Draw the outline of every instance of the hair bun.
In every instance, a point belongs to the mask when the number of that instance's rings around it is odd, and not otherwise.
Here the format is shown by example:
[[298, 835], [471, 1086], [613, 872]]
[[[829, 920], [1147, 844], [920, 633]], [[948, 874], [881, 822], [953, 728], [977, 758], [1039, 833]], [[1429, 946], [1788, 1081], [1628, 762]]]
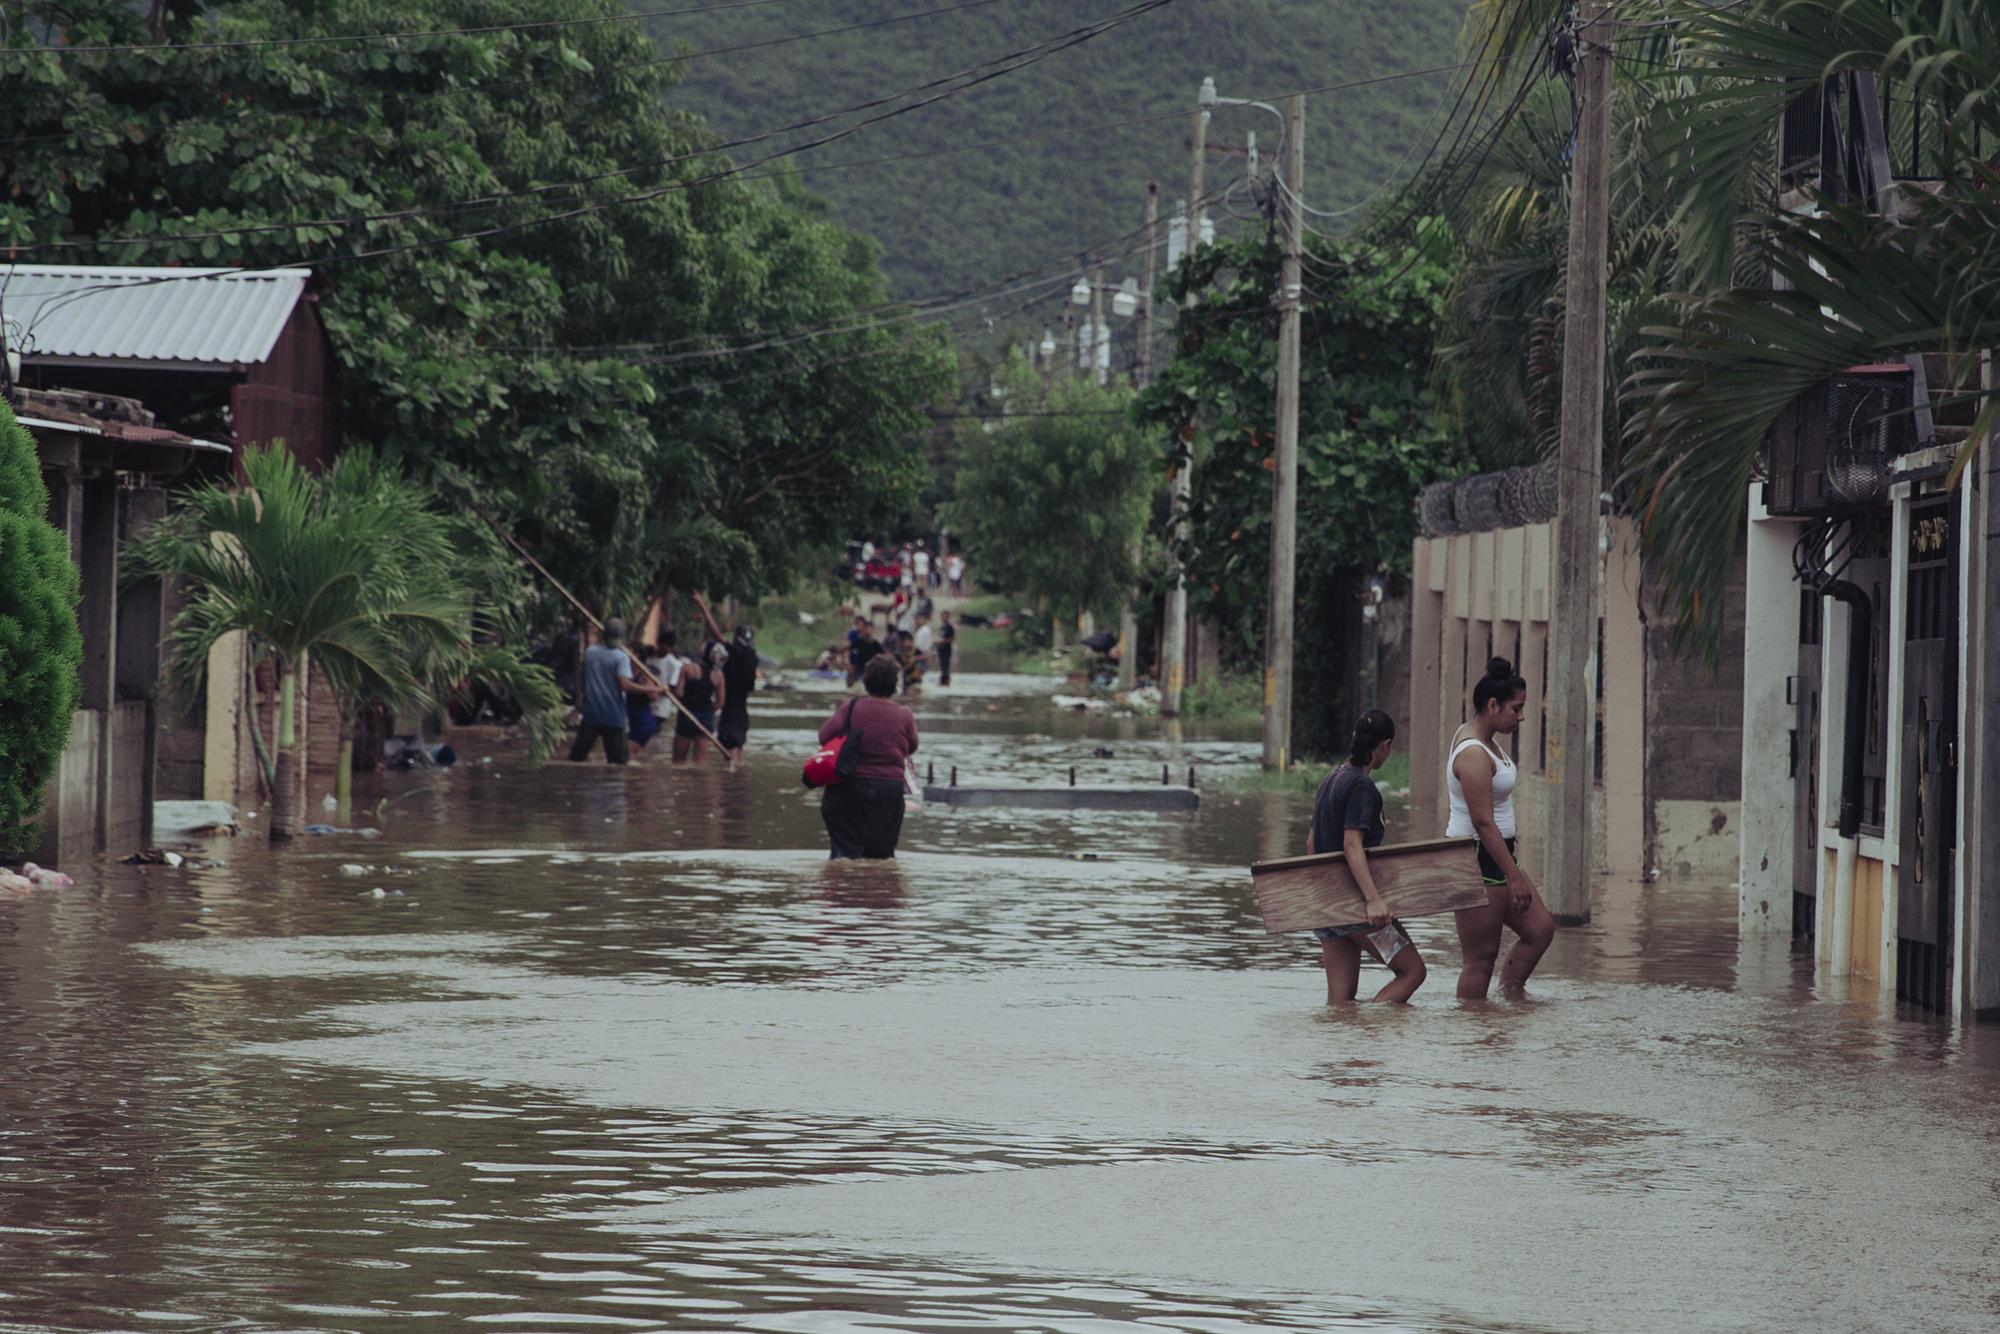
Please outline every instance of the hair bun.
[[1486, 674], [1489, 678], [1498, 679], [1511, 679], [1515, 674], [1514, 668], [1511, 662], [1505, 658], [1496, 656], [1490, 659], [1486, 669]]

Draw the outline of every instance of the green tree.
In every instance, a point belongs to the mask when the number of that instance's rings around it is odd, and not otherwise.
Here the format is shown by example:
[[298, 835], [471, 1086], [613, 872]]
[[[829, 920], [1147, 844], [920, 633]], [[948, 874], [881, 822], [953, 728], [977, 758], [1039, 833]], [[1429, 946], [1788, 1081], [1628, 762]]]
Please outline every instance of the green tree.
[[[1712, 648], [1723, 599], [1714, 596], [1735, 552], [1756, 457], [1775, 418], [1800, 395], [1851, 365], [1896, 360], [1913, 351], [1947, 354], [1951, 382], [1932, 386], [1962, 428], [1982, 404], [1959, 463], [1980, 443], [1994, 415], [1990, 393], [1978, 386], [1978, 354], [2000, 340], [2000, 204], [1985, 144], [2000, 136], [2000, 18], [1990, 5], [1943, 0], [1901, 4], [1878, 0], [1759, 0], [1723, 14], [1677, 4], [1691, 71], [1674, 89], [1675, 134], [1662, 136], [1657, 149], [1698, 185], [1678, 207], [1690, 254], [1671, 308], [1627, 367], [1628, 441], [1650, 566], [1677, 595], [1681, 629]], [[1851, 71], [1873, 72], [1886, 92], [1892, 172], [1932, 179], [1901, 191], [1896, 217], [1879, 216], [1868, 201], [1824, 201], [1817, 217], [1783, 214], [1768, 194], [1746, 227], [1715, 182], [1741, 176], [1771, 154], [1784, 107], [1828, 76]], [[1746, 239], [1755, 254], [1783, 279], [1782, 290], [1732, 277], [1728, 258]], [[1924, 161], [1908, 158], [1912, 116], [1923, 116]]]
[[76, 617], [80, 580], [63, 535], [46, 521], [49, 501], [33, 441], [5, 403], [0, 403], [0, 853], [30, 850], [36, 840], [46, 785], [66, 744], [80, 689], [81, 637]]
[[[798, 548], [876, 502], [916, 493], [922, 461], [906, 444], [922, 403], [949, 385], [949, 356], [937, 338], [905, 326], [873, 327], [887, 294], [870, 249], [788, 192], [740, 179], [699, 117], [662, 104], [675, 74], [635, 23], [593, 22], [381, 42], [7, 56], [14, 77], [0, 88], [0, 124], [11, 143], [0, 200], [0, 238], [23, 259], [160, 265], [313, 264], [323, 275], [322, 309], [342, 362], [346, 431], [421, 476], [456, 479], [586, 599], [622, 611], [666, 581], [750, 594], [787, 581]], [[169, 44], [536, 23], [620, 14], [616, 0], [222, 0], [171, 7], [162, 26]], [[120, 0], [76, 0], [59, 8], [15, 7], [0, 14], [13, 45], [151, 42], [142, 8]], [[864, 326], [788, 344], [801, 329]]]
[[[1431, 222], [1408, 247], [1385, 251], [1363, 241], [1310, 240], [1302, 326], [1294, 749], [1306, 755], [1337, 749], [1358, 706], [1343, 686], [1351, 656], [1345, 636], [1359, 576], [1405, 572], [1415, 528], [1413, 500], [1420, 486], [1464, 469], [1465, 450], [1436, 426], [1427, 383], [1452, 250], [1446, 228]], [[1179, 439], [1191, 427], [1196, 441], [1186, 544], [1175, 553], [1185, 571], [1192, 610], [1222, 627], [1226, 652], [1242, 664], [1261, 661], [1268, 584], [1275, 411], [1277, 244], [1269, 235], [1205, 247], [1169, 281], [1169, 294], [1183, 303], [1174, 362], [1139, 399], [1138, 412], [1154, 437]]]
[[982, 583], [1025, 595], [1049, 615], [1068, 620], [1086, 612], [1114, 616], [1137, 582], [1137, 550], [1161, 473], [1160, 448], [1130, 420], [1131, 392], [1121, 384], [1102, 388], [1086, 378], [1062, 376], [1047, 385], [1017, 356], [1000, 372], [997, 383], [1015, 414], [962, 423], [955, 498], [946, 511], [948, 527], [962, 535]]
[[[183, 682], [199, 681], [216, 642], [230, 632], [245, 632], [255, 655], [274, 658], [280, 681], [270, 834], [275, 841], [294, 837], [299, 819], [296, 708], [299, 677], [310, 661], [333, 684], [345, 725], [370, 698], [403, 705], [429, 703], [470, 671], [476, 658], [471, 599], [451, 544], [452, 528], [425, 493], [388, 466], [359, 451], [316, 479], [280, 448], [247, 450], [242, 459], [246, 487], [198, 486], [129, 549], [135, 571], [184, 580], [188, 599], [170, 634], [172, 673]], [[547, 672], [522, 666], [515, 669], [523, 680]], [[553, 682], [542, 688], [542, 701], [554, 701]], [[343, 768], [352, 754], [343, 742]]]

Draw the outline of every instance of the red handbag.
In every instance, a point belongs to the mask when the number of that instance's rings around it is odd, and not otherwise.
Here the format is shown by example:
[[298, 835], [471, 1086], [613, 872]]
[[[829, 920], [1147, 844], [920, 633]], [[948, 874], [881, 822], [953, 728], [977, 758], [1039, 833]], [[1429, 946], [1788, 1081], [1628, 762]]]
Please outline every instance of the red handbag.
[[842, 732], [826, 743], [806, 761], [802, 773], [802, 782], [809, 788], [827, 788], [851, 778], [858, 766], [860, 733], [852, 729], [852, 716], [856, 700], [850, 702]]

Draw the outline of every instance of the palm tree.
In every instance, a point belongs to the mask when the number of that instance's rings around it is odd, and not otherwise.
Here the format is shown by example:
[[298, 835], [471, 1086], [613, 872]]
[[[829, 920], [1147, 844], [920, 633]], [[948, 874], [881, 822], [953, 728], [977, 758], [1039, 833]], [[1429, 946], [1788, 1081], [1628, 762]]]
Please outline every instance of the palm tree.
[[[270, 834], [275, 841], [293, 837], [298, 828], [298, 752], [295, 722], [299, 674], [310, 660], [333, 687], [345, 727], [339, 783], [345, 796], [352, 755], [351, 724], [360, 707], [372, 699], [403, 707], [428, 703], [476, 663], [506, 656], [476, 646], [467, 555], [454, 540], [454, 524], [435, 511], [429, 494], [365, 452], [351, 452], [323, 477], [313, 478], [282, 448], [244, 452], [244, 488], [200, 485], [133, 547], [134, 566], [141, 573], [181, 578], [190, 595], [170, 634], [170, 671], [184, 683], [199, 682], [213, 647], [225, 633], [244, 631], [256, 655], [275, 658], [280, 680]], [[544, 706], [556, 696], [546, 671], [511, 660], [522, 689]]]
[[[1675, 0], [1668, 12], [1682, 24], [1681, 69], [1657, 149], [1683, 186], [1675, 211], [1683, 260], [1672, 318], [1648, 329], [1625, 382], [1630, 483], [1645, 524], [1650, 568], [1678, 595], [1681, 629], [1711, 644], [1721, 600], [1713, 596], [1733, 557], [1754, 460], [1773, 422], [1798, 396], [1850, 366], [1924, 352], [1948, 355], [1952, 398], [1986, 404], [1958, 459], [1961, 468], [1995, 416], [1990, 397], [1965, 370], [2000, 337], [2000, 176], [1983, 156], [2000, 143], [2000, 17], [1986, 0], [1762, 0], [1720, 9]], [[1730, 183], [1771, 151], [1784, 107], [1834, 74], [1872, 73], [1888, 91], [1890, 140], [1905, 143], [1910, 117], [1923, 116], [1940, 178], [1900, 192], [1892, 217], [1871, 202], [1822, 201], [1814, 214], [1779, 213], [1772, 195], [1746, 220]], [[1788, 290], [1729, 277], [1734, 256], [1747, 245]]]

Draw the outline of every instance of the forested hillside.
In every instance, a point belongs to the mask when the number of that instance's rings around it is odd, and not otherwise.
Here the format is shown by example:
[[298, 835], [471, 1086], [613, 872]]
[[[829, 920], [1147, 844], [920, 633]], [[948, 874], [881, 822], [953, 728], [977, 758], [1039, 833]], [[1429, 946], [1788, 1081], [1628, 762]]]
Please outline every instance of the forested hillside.
[[[1158, 180], [1169, 201], [1186, 190], [1185, 119], [1054, 137], [1051, 132], [1190, 108], [1203, 75], [1214, 75], [1224, 96], [1261, 97], [1451, 62], [1466, 0], [1176, 0], [1073, 49], [794, 159], [800, 167], [987, 144], [973, 151], [804, 175], [805, 186], [828, 200], [837, 219], [879, 240], [886, 269], [905, 296], [951, 291], [1057, 263], [1140, 226], [1147, 180]], [[917, 13], [927, 17], [688, 60], [669, 102], [704, 116], [734, 140], [904, 91], [1008, 55], [1131, 7], [1130, 0], [777, 0], [769, 3], [647, 21], [667, 49], [701, 53]], [[1452, 82], [1443, 74], [1314, 95], [1308, 105], [1307, 199], [1318, 208], [1338, 209], [1361, 201], [1423, 151], [1417, 142]], [[1254, 129], [1266, 153], [1275, 145], [1277, 122], [1256, 110], [1233, 110], [1216, 117], [1211, 140], [1237, 146]], [[787, 145], [849, 122], [838, 122], [772, 142]], [[739, 161], [770, 151], [773, 143], [738, 149]]]

